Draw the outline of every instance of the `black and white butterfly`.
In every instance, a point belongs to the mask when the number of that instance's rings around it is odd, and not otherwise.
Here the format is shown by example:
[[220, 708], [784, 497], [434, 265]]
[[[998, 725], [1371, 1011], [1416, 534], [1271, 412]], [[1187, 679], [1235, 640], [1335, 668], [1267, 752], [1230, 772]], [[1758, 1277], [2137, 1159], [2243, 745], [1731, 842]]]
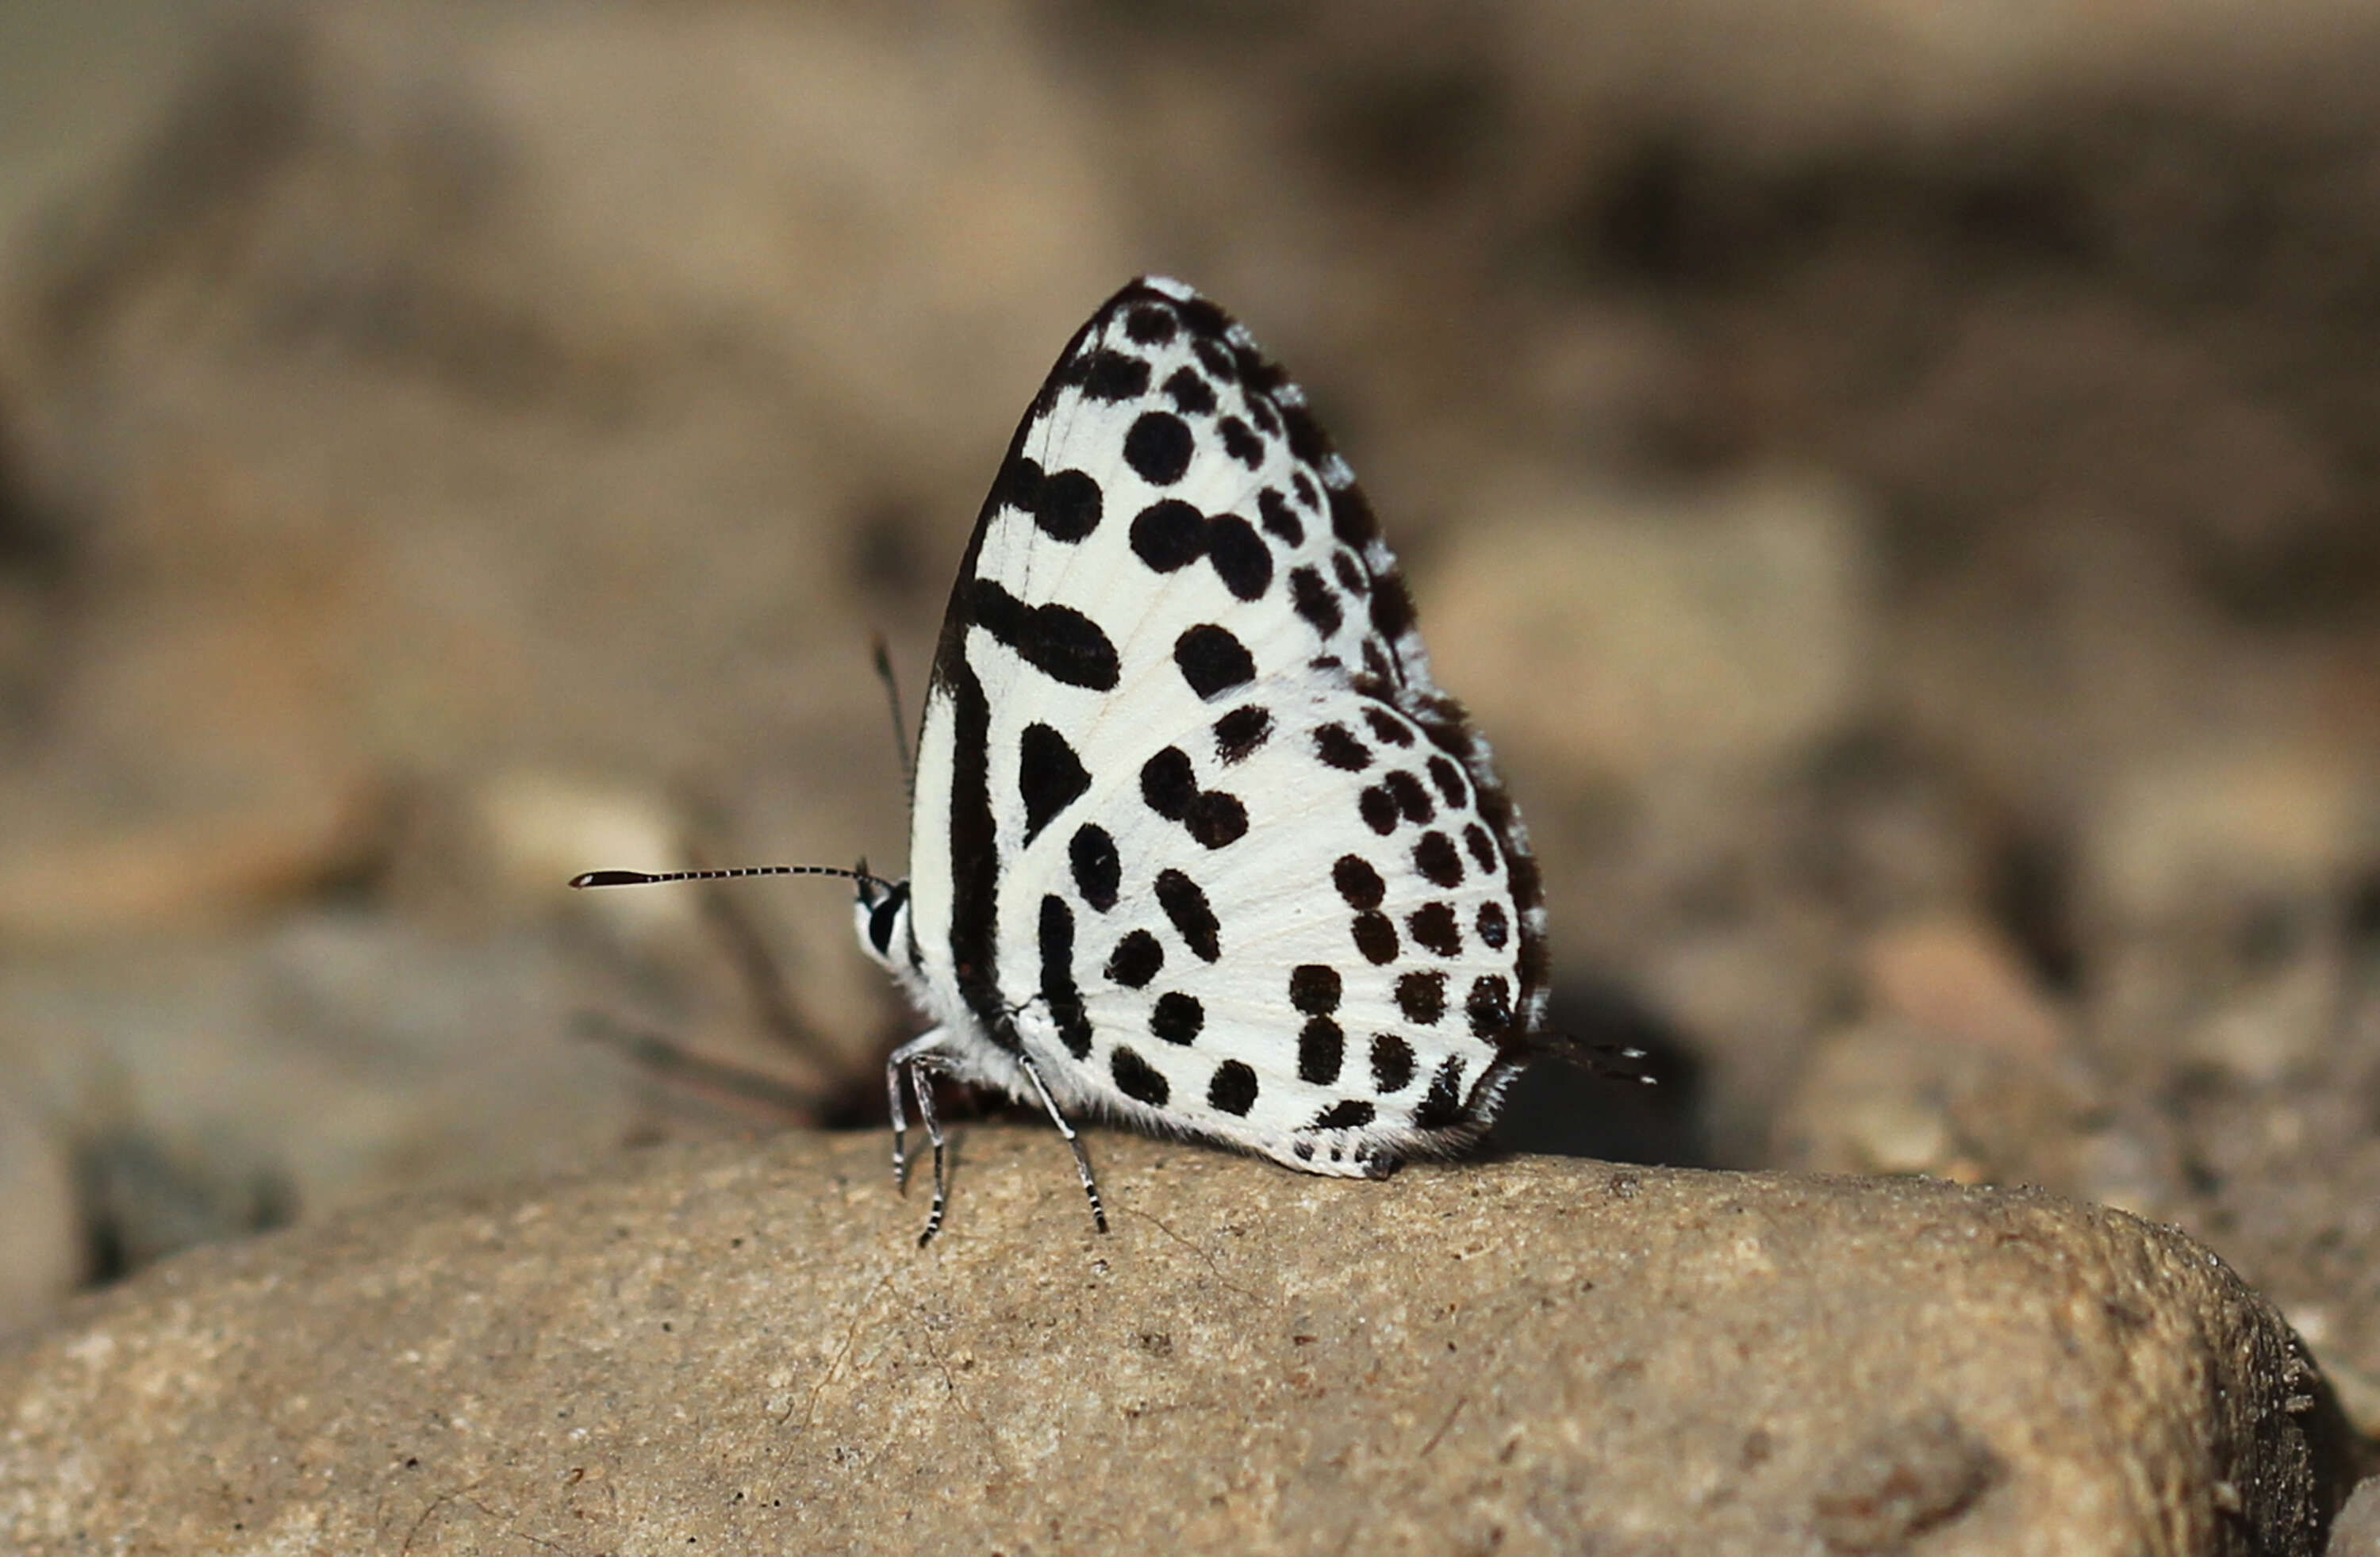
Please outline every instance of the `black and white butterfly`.
[[[1242, 1149], [1308, 1173], [1380, 1178], [1411, 1157], [1460, 1152], [1483, 1134], [1537, 1032], [1547, 995], [1545, 920], [1536, 866], [1484, 742], [1431, 678], [1410, 597], [1363, 494], [1294, 386], [1231, 316], [1176, 281], [1144, 277], [1110, 298], [1072, 340], [1020, 424], [962, 560], [933, 662], [917, 757], [907, 881], [862, 880], [856, 917], [863, 947], [893, 973], [932, 1028], [893, 1054], [889, 1068], [897, 1175], [905, 1178], [905, 1080], [936, 1151], [932, 1236], [946, 1204], [941, 1140], [929, 1077], [944, 1075], [1043, 1108], [1072, 1142], [1071, 1121], [1094, 1117]], [[1074, 1144], [1096, 1221], [1106, 1224], [1087, 1159]]]

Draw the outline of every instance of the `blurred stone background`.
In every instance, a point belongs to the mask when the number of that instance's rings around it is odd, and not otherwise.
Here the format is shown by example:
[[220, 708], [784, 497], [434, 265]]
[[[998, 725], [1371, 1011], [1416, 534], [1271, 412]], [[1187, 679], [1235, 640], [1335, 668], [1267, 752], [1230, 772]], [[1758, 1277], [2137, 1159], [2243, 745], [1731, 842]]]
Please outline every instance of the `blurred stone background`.
[[[581, 1164], [663, 1137], [880, 1120], [880, 1056], [908, 1020], [850, 944], [845, 896], [821, 884], [574, 897], [577, 869], [781, 860], [900, 863], [906, 812], [868, 640], [883, 632], [913, 702], [964, 537], [1015, 417], [1079, 319], [1136, 271], [1180, 274], [1241, 314], [1318, 400], [1405, 557], [1441, 674], [1495, 738], [1549, 878], [1565, 1025], [1654, 1048], [1660, 1091], [1537, 1077], [1501, 1133], [1511, 1148], [2035, 1184], [2185, 1225], [2283, 1305], [2367, 1431], [2380, 1427], [2380, 23], [2347, 3], [2111, 5], [1450, 0], [194, 5], [24, 0], [0, 12], [0, 1333], [171, 1250], [417, 1189]], [[777, 1080], [769, 1094], [639, 1060], [640, 1034]]]

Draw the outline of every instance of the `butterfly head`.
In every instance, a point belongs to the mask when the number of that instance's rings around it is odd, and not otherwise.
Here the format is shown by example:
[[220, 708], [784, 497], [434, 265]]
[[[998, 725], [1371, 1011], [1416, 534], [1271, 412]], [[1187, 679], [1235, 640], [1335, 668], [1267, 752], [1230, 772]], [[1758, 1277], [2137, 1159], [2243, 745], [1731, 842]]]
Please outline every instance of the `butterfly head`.
[[871, 877], [859, 880], [854, 912], [858, 940], [870, 958], [899, 977], [917, 973], [914, 944], [910, 929], [910, 887], [906, 880], [886, 885]]

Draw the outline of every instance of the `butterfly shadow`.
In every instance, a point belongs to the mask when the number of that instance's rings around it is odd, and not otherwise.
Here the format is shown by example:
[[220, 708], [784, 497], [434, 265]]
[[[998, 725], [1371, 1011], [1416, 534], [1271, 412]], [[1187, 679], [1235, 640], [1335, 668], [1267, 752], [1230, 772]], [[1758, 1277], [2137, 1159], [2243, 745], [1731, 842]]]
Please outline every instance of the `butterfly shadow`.
[[[1562, 1040], [1555, 1051], [1528, 1065], [1513, 1082], [1486, 1141], [1488, 1153], [1573, 1156], [1646, 1165], [1718, 1166], [1705, 1127], [1702, 1067], [1686, 1035], [1657, 1009], [1615, 981], [1590, 979], [1556, 981], [1544, 1024]], [[1596, 1060], [1593, 1056], [1626, 1050], [1643, 1051], [1624, 1072]], [[1574, 1049], [1586, 1057], [1576, 1063], [1563, 1063], [1561, 1049]]]

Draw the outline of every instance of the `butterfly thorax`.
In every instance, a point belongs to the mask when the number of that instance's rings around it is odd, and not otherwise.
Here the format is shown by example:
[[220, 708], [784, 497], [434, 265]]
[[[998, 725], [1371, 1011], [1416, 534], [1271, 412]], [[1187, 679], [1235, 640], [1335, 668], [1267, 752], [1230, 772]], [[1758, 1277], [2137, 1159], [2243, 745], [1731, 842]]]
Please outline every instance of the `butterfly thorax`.
[[855, 931], [864, 952], [892, 975], [914, 1008], [929, 1021], [939, 1069], [954, 1079], [1022, 1095], [1026, 1085], [1014, 1057], [1019, 1040], [1012, 1025], [989, 1029], [958, 994], [953, 981], [929, 976], [915, 936], [911, 884], [906, 879], [886, 886], [863, 880], [854, 908]]

